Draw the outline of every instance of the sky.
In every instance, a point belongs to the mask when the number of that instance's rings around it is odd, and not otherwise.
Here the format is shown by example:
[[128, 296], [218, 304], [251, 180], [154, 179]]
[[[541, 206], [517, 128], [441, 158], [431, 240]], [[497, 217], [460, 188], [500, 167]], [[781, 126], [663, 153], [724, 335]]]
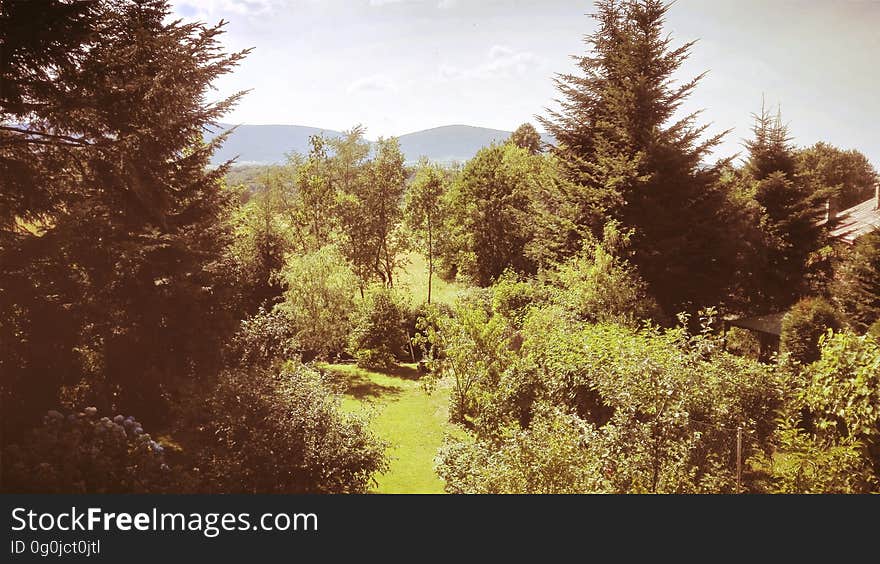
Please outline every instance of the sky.
[[[228, 21], [222, 40], [228, 50], [255, 49], [232, 74], [217, 80], [215, 97], [241, 90], [252, 90], [223, 121], [238, 124], [296, 124], [343, 130], [362, 123], [370, 137], [399, 135], [442, 125], [463, 124], [509, 130], [546, 112], [557, 96], [553, 75], [574, 70], [573, 56], [587, 53], [583, 38], [593, 30], [591, 1], [545, 0], [172, 0], [175, 15], [186, 20]], [[676, 44], [698, 40], [676, 78], [682, 81], [709, 71], [681, 111], [703, 110], [700, 123], [709, 123], [710, 134], [732, 129], [715, 154], [721, 158], [740, 153], [751, 124], [751, 115], [760, 110], [763, 98], [774, 109], [779, 106], [796, 144], [804, 147], [819, 141], [862, 151], [880, 170], [880, 0], [676, 0], [667, 15], [667, 28]]]

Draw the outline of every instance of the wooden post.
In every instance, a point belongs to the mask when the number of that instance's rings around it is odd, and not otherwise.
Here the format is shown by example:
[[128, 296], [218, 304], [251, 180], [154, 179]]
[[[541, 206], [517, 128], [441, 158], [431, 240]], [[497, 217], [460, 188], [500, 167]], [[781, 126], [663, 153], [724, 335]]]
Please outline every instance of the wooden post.
[[741, 485], [742, 467], [742, 427], [741, 425], [737, 427], [737, 493], [742, 493]]

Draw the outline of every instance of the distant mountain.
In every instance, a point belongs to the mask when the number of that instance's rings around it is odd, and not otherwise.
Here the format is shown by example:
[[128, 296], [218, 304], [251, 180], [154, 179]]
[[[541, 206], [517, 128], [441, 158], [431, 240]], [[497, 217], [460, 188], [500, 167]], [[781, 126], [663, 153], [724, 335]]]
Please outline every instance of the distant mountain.
[[[285, 162], [287, 154], [293, 152], [304, 153], [308, 152], [308, 140], [310, 136], [322, 133], [327, 137], [337, 137], [342, 135], [340, 131], [295, 125], [239, 125], [213, 157], [212, 162], [218, 164], [238, 156], [236, 164], [268, 164]], [[464, 125], [449, 125], [406, 134], [398, 138], [407, 163], [413, 163], [423, 156], [433, 161], [442, 163], [463, 162], [473, 157], [479, 149], [495, 142], [504, 142], [512, 132]], [[221, 132], [231, 128], [229, 124], [221, 124]], [[551, 140], [549, 136], [544, 135], [545, 142]]]
[[[339, 137], [343, 134], [338, 131], [298, 125], [239, 125], [212, 157], [212, 164], [220, 164], [237, 157], [236, 165], [283, 163], [286, 159], [286, 155], [293, 152], [304, 154], [309, 150], [309, 136], [321, 134], [329, 138]], [[210, 139], [234, 126], [227, 124], [220, 124], [220, 130], [207, 137]]]
[[402, 135], [398, 138], [407, 162], [413, 162], [424, 156], [433, 161], [449, 163], [456, 161], [463, 162], [470, 159], [482, 148], [494, 142], [499, 143], [505, 141], [512, 133], [507, 131], [462, 125], [449, 125]]

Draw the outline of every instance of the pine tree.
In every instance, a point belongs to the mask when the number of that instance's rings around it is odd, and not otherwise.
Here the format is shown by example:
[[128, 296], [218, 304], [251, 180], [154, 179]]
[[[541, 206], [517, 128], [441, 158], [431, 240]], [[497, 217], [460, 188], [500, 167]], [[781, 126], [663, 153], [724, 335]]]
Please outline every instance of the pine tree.
[[566, 167], [569, 177], [583, 188], [575, 195], [582, 219], [592, 221], [591, 230], [598, 237], [605, 222], [612, 218], [635, 230], [633, 259], [663, 307], [669, 311], [694, 308], [721, 300], [733, 269], [730, 233], [726, 231], [727, 194], [718, 188], [717, 180], [724, 161], [712, 166], [705, 164], [724, 133], [703, 139], [708, 126], [696, 124], [697, 112], [677, 120], [673, 119], [683, 103], [694, 90], [702, 76], [675, 86], [673, 78], [690, 53], [693, 42], [675, 48], [662, 29], [669, 6], [657, 0], [604, 0], [597, 3], [597, 30], [585, 40], [591, 52], [577, 58], [580, 75], [558, 75], [556, 82], [561, 96], [558, 107], [540, 121], [557, 142], [554, 151]]
[[773, 309], [785, 308], [807, 293], [811, 270], [820, 269], [823, 263], [815, 253], [824, 245], [824, 228], [821, 223], [827, 201], [834, 197], [835, 187], [817, 188], [797, 173], [796, 156], [790, 137], [779, 112], [774, 117], [762, 106], [761, 114], [754, 114], [753, 137], [745, 143], [748, 153], [744, 173], [749, 192], [760, 207], [760, 225], [764, 238], [764, 247], [757, 259], [761, 262], [754, 270], [754, 291], [761, 295], [761, 302]]
[[[48, 89], [18, 82], [18, 98], [0, 108], [4, 135], [0, 141], [0, 193], [13, 195], [4, 203], [0, 244], [0, 331], [7, 348], [2, 351], [4, 423], [14, 427], [31, 413], [56, 404], [63, 387], [69, 400], [142, 414], [146, 420], [161, 418], [167, 395], [217, 359], [218, 341], [228, 324], [217, 262], [228, 235], [221, 219], [227, 202], [220, 181], [227, 167], [208, 168], [210, 156], [224, 136], [204, 144], [203, 133], [238, 100], [239, 95], [211, 104], [203, 98], [213, 80], [232, 69], [247, 52], [224, 54], [218, 40], [223, 24], [167, 22], [171, 10], [165, 0], [102, 0], [89, 3], [88, 33], [59, 24], [47, 41], [52, 45], [80, 44], [65, 56], [29, 62], [52, 79]], [[5, 12], [7, 29], [29, 26], [20, 12]], [[70, 2], [53, 2], [59, 10]]]

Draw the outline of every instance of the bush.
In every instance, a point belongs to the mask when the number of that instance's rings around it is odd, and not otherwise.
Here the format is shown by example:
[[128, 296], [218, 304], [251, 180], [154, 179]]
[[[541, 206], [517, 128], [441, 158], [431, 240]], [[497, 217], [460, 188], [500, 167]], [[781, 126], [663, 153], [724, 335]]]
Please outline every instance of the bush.
[[870, 326], [866, 334], [868, 336], [879, 342], [880, 342], [880, 319], [879, 319]]
[[529, 307], [539, 299], [539, 292], [535, 285], [523, 280], [512, 271], [508, 270], [492, 285], [492, 310], [508, 319], [515, 328], [521, 328]]
[[349, 341], [349, 350], [356, 359], [358, 366], [365, 368], [388, 368], [398, 360], [408, 356], [409, 340], [406, 330], [408, 307], [393, 290], [386, 288], [374, 288], [359, 306], [354, 318], [354, 326]]
[[315, 252], [290, 258], [282, 271], [285, 288], [284, 301], [277, 306], [289, 318], [294, 331], [294, 337], [308, 356], [326, 358], [344, 351], [352, 326], [350, 315], [355, 309], [355, 290], [358, 286], [358, 280], [344, 258], [334, 246], [327, 246]]
[[822, 298], [806, 298], [795, 304], [783, 318], [780, 340], [780, 352], [803, 364], [809, 364], [819, 358], [819, 339], [830, 329], [836, 331], [840, 330], [843, 325], [842, 319], [832, 305]]
[[[457, 377], [450, 409], [466, 415], [474, 430], [474, 443], [449, 447], [443, 459], [443, 472], [451, 482], [453, 491], [491, 491], [491, 480], [498, 479], [498, 488], [514, 491], [541, 491], [566, 485], [576, 491], [695, 493], [735, 491], [736, 428], [742, 425], [747, 437], [746, 454], [769, 450], [775, 417], [785, 397], [785, 385], [775, 368], [722, 352], [712, 335], [691, 336], [684, 330], [637, 329], [615, 324], [590, 325], [568, 322], [558, 315], [558, 305], [531, 310], [523, 327], [524, 342], [518, 353], [510, 350], [497, 335], [491, 335], [498, 349], [487, 346], [482, 338], [494, 325], [479, 309], [458, 312], [452, 326], [440, 326], [445, 339], [452, 344], [444, 366]], [[545, 416], [552, 409], [560, 409], [576, 426]], [[460, 401], [458, 380], [468, 389], [463, 406], [455, 405]], [[538, 481], [530, 471], [550, 473]], [[590, 438], [585, 444], [578, 443], [578, 432]], [[544, 454], [538, 444], [553, 445]]]
[[97, 409], [90, 407], [81, 412], [65, 416], [57, 411], [48, 411], [41, 426], [31, 431], [23, 443], [9, 447], [2, 467], [4, 491], [18, 493], [55, 493], [78, 494], [111, 493], [160, 493], [171, 489], [171, 473], [165, 463], [162, 446], [148, 436], [135, 418], [118, 415], [111, 419], [107, 417], [97, 418]]
[[243, 365], [268, 364], [278, 360], [286, 360], [298, 356], [300, 348], [295, 339], [295, 329], [286, 311], [282, 308], [274, 308], [268, 311], [261, 307], [258, 313], [242, 321], [240, 329], [233, 338], [230, 348], [232, 353]]
[[769, 491], [773, 493], [794, 494], [841, 494], [868, 493], [876, 490], [878, 482], [872, 471], [870, 463], [863, 455], [864, 446], [849, 437], [836, 444], [829, 444], [814, 437], [791, 423], [785, 423], [777, 433], [778, 449], [772, 460], [765, 456], [756, 457], [752, 462], [767, 470], [770, 483]]
[[331, 393], [318, 372], [297, 362], [288, 362], [279, 373], [261, 368], [227, 371], [221, 375], [215, 388], [208, 398], [205, 419], [202, 423], [203, 444], [208, 445], [201, 454], [203, 472], [208, 479], [202, 488], [212, 492], [233, 493], [362, 493], [366, 491], [374, 473], [386, 469], [385, 445], [371, 434], [364, 418], [341, 412], [339, 398]]
[[658, 318], [661, 310], [648, 292], [647, 286], [635, 269], [622, 256], [628, 252], [630, 233], [620, 233], [613, 222], [606, 226], [604, 239], [601, 244], [588, 243], [579, 255], [562, 264], [549, 278], [555, 290], [554, 302], [579, 321], [594, 322], [621, 322], [631, 325], [643, 319]]
[[736, 327], [731, 327], [727, 332], [725, 336], [725, 349], [732, 354], [749, 358], [756, 360], [760, 359], [761, 344], [759, 339], [750, 331]]
[[508, 430], [497, 444], [465, 441], [446, 441], [437, 458], [437, 472], [445, 482], [445, 488], [448, 493], [493, 494], [537, 494], [592, 493], [609, 491], [602, 471], [603, 460], [592, 447], [596, 433], [593, 427], [576, 417], [554, 410], [536, 417], [530, 428], [524, 430], [515, 428]]

